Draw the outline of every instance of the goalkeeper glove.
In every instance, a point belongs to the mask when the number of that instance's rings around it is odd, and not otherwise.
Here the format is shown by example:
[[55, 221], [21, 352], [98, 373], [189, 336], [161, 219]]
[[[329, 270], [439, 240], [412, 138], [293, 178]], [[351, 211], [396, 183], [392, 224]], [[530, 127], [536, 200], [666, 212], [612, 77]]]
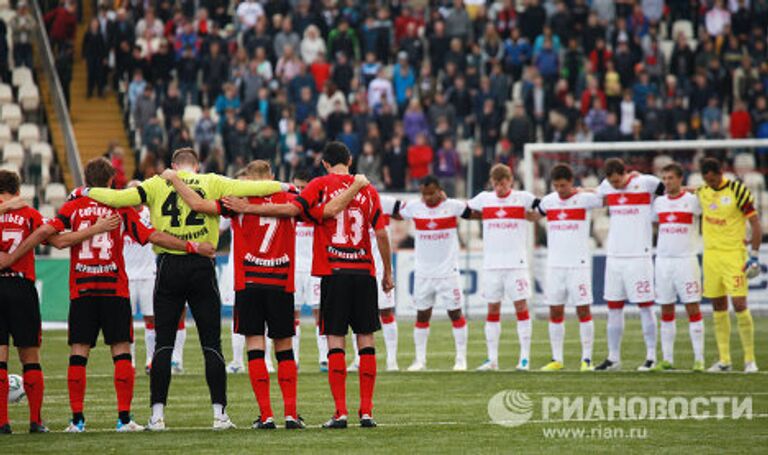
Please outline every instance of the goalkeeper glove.
[[756, 277], [760, 274], [761, 268], [757, 252], [753, 251], [746, 263], [744, 269], [747, 279], [751, 279]]

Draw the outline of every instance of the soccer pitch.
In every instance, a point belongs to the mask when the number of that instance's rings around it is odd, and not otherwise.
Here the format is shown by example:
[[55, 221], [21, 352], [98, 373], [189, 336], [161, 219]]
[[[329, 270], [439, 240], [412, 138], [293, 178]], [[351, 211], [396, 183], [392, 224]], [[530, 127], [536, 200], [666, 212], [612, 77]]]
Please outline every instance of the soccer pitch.
[[[62, 434], [70, 416], [66, 377], [68, 353], [65, 331], [46, 331], [43, 336], [42, 363], [47, 383], [42, 417], [52, 433], [45, 435], [27, 435], [27, 401], [9, 407], [15, 435], [1, 438], [2, 453], [131, 453], [152, 452], [239, 453], [262, 451], [285, 452], [364, 452], [387, 453], [418, 452], [468, 453], [489, 452], [588, 452], [653, 450], [667, 452], [765, 452], [768, 441], [768, 374], [713, 374], [682, 372], [640, 373], [633, 371], [645, 358], [639, 319], [628, 317], [623, 346], [623, 372], [608, 373], [577, 373], [580, 351], [577, 322], [569, 316], [565, 349], [566, 373], [513, 372], [518, 350], [514, 321], [504, 321], [499, 372], [452, 372], [454, 350], [450, 324], [446, 321], [433, 321], [428, 349], [429, 373], [384, 372], [384, 345], [379, 336], [377, 350], [379, 362], [374, 415], [380, 426], [374, 429], [359, 429], [352, 414], [348, 430], [322, 430], [318, 426], [333, 414], [333, 407], [326, 376], [318, 372], [313, 326], [307, 321], [303, 322], [299, 384], [299, 410], [309, 427], [302, 431], [260, 431], [249, 429], [258, 412], [247, 374], [228, 375], [229, 404], [227, 410], [238, 429], [219, 433], [211, 431], [212, 415], [195, 328], [190, 328], [185, 353], [185, 374], [173, 377], [166, 416], [167, 433], [115, 434], [116, 402], [112, 377], [112, 362], [106, 347], [100, 344], [90, 355], [85, 410], [88, 430], [83, 434]], [[558, 399], [565, 396], [606, 401], [608, 397], [654, 397], [691, 399], [730, 396], [741, 401], [752, 398], [752, 418], [731, 419], [730, 407], [726, 407], [727, 418], [685, 419], [560, 421], [542, 419], [542, 402], [548, 397]], [[493, 424], [488, 413], [488, 401], [504, 389], [522, 392], [534, 403], [532, 420], [514, 428]], [[550, 359], [546, 320], [534, 322], [532, 369], [538, 369]], [[477, 367], [486, 357], [482, 320], [470, 320], [469, 368]], [[148, 420], [148, 376], [138, 370], [133, 415], [141, 425]], [[686, 319], [678, 319], [676, 366], [689, 369], [693, 362]], [[768, 368], [768, 318], [756, 317], [757, 364]], [[413, 358], [412, 323], [400, 322], [400, 368], [406, 369]], [[606, 353], [604, 319], [596, 319], [595, 362], [601, 361]], [[352, 372], [348, 378], [348, 406], [353, 415], [358, 404], [358, 376]], [[272, 401], [278, 424], [282, 425], [282, 399], [275, 375], [271, 375]], [[716, 351], [710, 317], [707, 318], [706, 366], [715, 361]], [[734, 321], [731, 345], [735, 369], [742, 368], [742, 356]], [[137, 331], [137, 358], [144, 360], [143, 334]], [[19, 374], [20, 367], [13, 354], [9, 373]], [[230, 356], [228, 333], [225, 329], [224, 351]]]

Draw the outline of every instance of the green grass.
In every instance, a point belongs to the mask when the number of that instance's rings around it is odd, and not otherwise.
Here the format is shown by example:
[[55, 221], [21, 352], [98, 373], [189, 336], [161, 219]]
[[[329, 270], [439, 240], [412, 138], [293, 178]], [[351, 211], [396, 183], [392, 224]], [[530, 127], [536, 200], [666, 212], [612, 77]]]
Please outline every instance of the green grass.
[[[624, 373], [582, 374], [574, 371], [580, 354], [577, 323], [571, 319], [567, 320], [566, 373], [519, 373], [510, 371], [516, 361], [517, 347], [514, 321], [505, 322], [502, 337], [501, 373], [455, 373], [447, 371], [453, 364], [453, 342], [448, 322], [433, 322], [429, 348], [429, 367], [438, 371], [422, 373], [380, 373], [376, 384], [375, 413], [380, 428], [365, 430], [353, 427], [345, 431], [320, 430], [317, 426], [331, 415], [333, 408], [326, 377], [317, 371], [314, 334], [309, 323], [304, 324], [299, 385], [299, 410], [311, 428], [300, 432], [258, 432], [248, 427], [259, 412], [246, 374], [229, 376], [229, 414], [240, 429], [216, 434], [209, 429], [212, 416], [194, 329], [189, 330], [185, 361], [186, 373], [173, 378], [166, 417], [170, 431], [160, 434], [113, 434], [116, 415], [111, 362], [106, 347], [101, 345], [93, 351], [88, 367], [88, 385], [85, 410], [88, 433], [77, 435], [60, 434], [70, 417], [66, 383], [67, 351], [65, 331], [51, 331], [44, 333], [43, 366], [46, 377], [46, 391], [43, 416], [53, 435], [26, 435], [27, 404], [11, 405], [10, 416], [17, 433], [0, 441], [0, 453], [107, 453], [172, 452], [235, 453], [260, 451], [285, 452], [307, 451], [376, 452], [549, 452], [556, 450], [571, 452], [643, 451], [672, 452], [764, 452], [768, 442], [768, 375], [668, 373], [637, 373], [632, 371], [645, 357], [638, 319], [628, 319], [624, 345]], [[752, 395], [754, 417], [750, 420], [686, 420], [562, 422], [541, 422], [540, 397], [561, 395], [596, 396], [677, 396]], [[487, 413], [488, 399], [506, 388], [529, 394], [536, 410], [532, 421], [513, 429], [492, 424]], [[619, 428], [627, 432], [634, 428], [645, 429], [648, 435], [644, 439], [578, 438], [546, 438], [543, 431], [563, 428], [608, 430]], [[532, 366], [537, 369], [550, 359], [546, 321], [535, 321]], [[482, 321], [470, 321], [469, 367], [474, 368], [486, 358]], [[148, 419], [148, 377], [138, 371], [134, 404], [135, 419], [143, 424]], [[677, 365], [688, 368], [693, 363], [686, 321], [679, 321], [676, 355]], [[400, 367], [406, 368], [414, 356], [410, 324], [403, 321], [400, 327]], [[768, 319], [756, 317], [758, 358], [765, 359], [768, 342]], [[595, 357], [598, 362], [606, 353], [604, 321], [597, 319]], [[357, 407], [357, 377], [352, 373], [348, 380], [349, 409], [353, 412]], [[706, 354], [707, 366], [716, 359], [713, 331], [708, 323]], [[741, 355], [735, 322], [732, 344], [734, 367], [741, 368]], [[272, 400], [276, 414], [281, 414], [282, 402], [276, 380], [272, 378]], [[137, 357], [143, 359], [143, 333], [137, 332]], [[379, 339], [379, 368], [383, 371], [384, 346]], [[10, 364], [11, 373], [20, 373], [17, 361]], [[227, 357], [230, 351], [228, 338], [224, 341]]]

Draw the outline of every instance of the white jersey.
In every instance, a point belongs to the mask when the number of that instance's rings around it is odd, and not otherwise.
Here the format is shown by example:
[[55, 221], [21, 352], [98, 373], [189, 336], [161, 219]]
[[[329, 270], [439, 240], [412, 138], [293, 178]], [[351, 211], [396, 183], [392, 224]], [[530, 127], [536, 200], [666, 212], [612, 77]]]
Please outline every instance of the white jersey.
[[698, 247], [698, 232], [695, 221], [697, 216], [701, 214], [701, 208], [697, 197], [691, 193], [683, 192], [678, 196], [673, 198], [667, 195], [662, 196], [656, 199], [653, 204], [654, 214], [659, 223], [656, 253], [658, 257], [688, 257], [696, 255]]
[[[390, 218], [399, 212], [401, 203], [395, 198], [391, 196], [380, 194], [380, 202], [384, 219], [385, 228], [389, 236], [390, 233]], [[371, 244], [371, 249], [375, 264], [376, 272], [377, 276], [383, 276], [383, 263], [376, 238], [375, 234], [375, 230], [371, 228], [370, 230]]]
[[295, 273], [309, 274], [312, 268], [313, 248], [314, 224], [309, 222], [297, 221], [295, 231]]
[[576, 192], [566, 199], [562, 199], [557, 192], [553, 192], [544, 197], [539, 204], [540, 212], [546, 216], [547, 222], [547, 237], [548, 267], [591, 267], [591, 254], [589, 246], [591, 215], [591, 210], [602, 206], [602, 199], [594, 193], [582, 192]]
[[459, 275], [458, 263], [459, 245], [457, 229], [458, 225], [458, 217], [463, 215], [467, 211], [467, 207], [465, 203], [455, 199], [448, 199], [434, 207], [430, 207], [420, 200], [414, 200], [403, 205], [400, 210], [400, 215], [405, 219], [413, 219], [415, 228], [415, 274], [417, 278], [445, 278]]
[[614, 189], [607, 180], [603, 180], [598, 188], [598, 194], [604, 198], [604, 204], [609, 208], [610, 222], [606, 249], [608, 256], [619, 257], [650, 257], [652, 253], [652, 224], [653, 218], [651, 205], [655, 194], [661, 182], [657, 177], [650, 175], [631, 175], [623, 189]]
[[[154, 280], [156, 273], [156, 257], [152, 249], [152, 244], [148, 242], [145, 246], [137, 243], [129, 236], [125, 234], [123, 252], [127, 277], [131, 280]], [[142, 223], [147, 227], [151, 228], [150, 211], [147, 207], [142, 207], [139, 211], [139, 216]]]
[[222, 303], [227, 306], [233, 306], [235, 297], [234, 294], [234, 235], [231, 231], [231, 219], [227, 217], [220, 217], [220, 223], [219, 228], [220, 232], [230, 230], [230, 244], [227, 263], [222, 268], [219, 280], [219, 286], [221, 295]]
[[526, 213], [532, 209], [535, 198], [533, 194], [523, 191], [511, 191], [506, 197], [500, 197], [493, 191], [486, 191], [480, 193], [468, 202], [469, 207], [474, 211], [481, 212], [483, 227], [483, 268], [487, 270], [496, 269], [527, 268], [527, 250], [529, 227], [529, 223], [526, 219]]

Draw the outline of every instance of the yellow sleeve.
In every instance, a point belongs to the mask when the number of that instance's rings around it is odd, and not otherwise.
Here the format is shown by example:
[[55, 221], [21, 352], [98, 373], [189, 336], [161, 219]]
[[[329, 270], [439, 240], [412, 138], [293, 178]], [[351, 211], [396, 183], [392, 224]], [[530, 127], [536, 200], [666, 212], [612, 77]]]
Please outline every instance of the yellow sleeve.
[[109, 206], [117, 208], [135, 206], [142, 203], [142, 199], [140, 194], [138, 188], [130, 188], [121, 190], [117, 190], [106, 188], [93, 188], [89, 190], [88, 197], [96, 201]]
[[218, 199], [222, 197], [229, 196], [243, 197], [252, 196], [267, 196], [281, 191], [282, 187], [281, 183], [276, 181], [259, 181], [237, 180], [231, 179], [213, 174], [208, 174], [212, 176], [212, 183], [211, 188], [213, 191], [212, 199]]

